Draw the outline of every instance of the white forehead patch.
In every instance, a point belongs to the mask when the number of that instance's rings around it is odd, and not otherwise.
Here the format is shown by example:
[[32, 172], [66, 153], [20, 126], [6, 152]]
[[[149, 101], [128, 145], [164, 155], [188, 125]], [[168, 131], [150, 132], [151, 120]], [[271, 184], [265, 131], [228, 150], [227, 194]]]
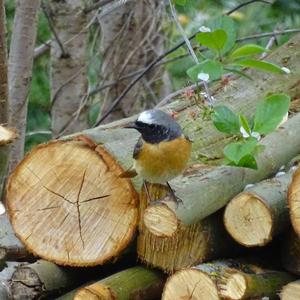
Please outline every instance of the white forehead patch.
[[148, 124], [153, 124], [153, 122], [154, 120], [152, 115], [151, 112], [147, 111], [145, 111], [141, 113], [137, 120], [137, 121]]

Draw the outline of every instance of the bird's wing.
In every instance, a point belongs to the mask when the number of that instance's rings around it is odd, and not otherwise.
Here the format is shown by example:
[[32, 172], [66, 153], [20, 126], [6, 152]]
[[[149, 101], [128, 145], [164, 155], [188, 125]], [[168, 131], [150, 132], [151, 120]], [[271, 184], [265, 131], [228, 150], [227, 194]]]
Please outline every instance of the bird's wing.
[[136, 159], [138, 158], [140, 151], [143, 145], [143, 141], [142, 137], [140, 137], [137, 142], [134, 149], [133, 154], [133, 158]]
[[[136, 176], [137, 174], [136, 170], [132, 167], [127, 170], [123, 172], [119, 175], [119, 177], [124, 178], [131, 178]], [[137, 159], [143, 144], [143, 142], [142, 137], [140, 137], [135, 146], [133, 153], [133, 158], [136, 159]]]

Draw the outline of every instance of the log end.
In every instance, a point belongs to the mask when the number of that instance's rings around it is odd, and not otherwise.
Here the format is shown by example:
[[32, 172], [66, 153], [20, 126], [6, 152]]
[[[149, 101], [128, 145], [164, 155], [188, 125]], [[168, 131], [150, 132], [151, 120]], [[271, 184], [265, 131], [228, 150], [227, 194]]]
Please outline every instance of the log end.
[[227, 271], [222, 277], [227, 278], [224, 280], [224, 284], [220, 284], [220, 293], [223, 298], [228, 299], [236, 300], [240, 299], [244, 299], [247, 287], [247, 282], [243, 274], [236, 271], [231, 272]]
[[194, 269], [185, 269], [175, 273], [168, 279], [163, 292], [162, 300], [187, 299], [205, 299], [216, 300], [220, 299], [217, 288], [216, 284], [209, 276], [209, 275], [201, 271]]
[[280, 295], [280, 299], [283, 300], [297, 300], [299, 299], [300, 291], [300, 280], [299, 280], [289, 283], [282, 288]]
[[238, 243], [247, 247], [264, 246], [272, 239], [273, 223], [272, 212], [262, 199], [253, 193], [243, 192], [231, 200], [227, 206], [224, 213], [224, 222], [226, 229], [233, 239], [238, 242]]
[[94, 284], [83, 288], [79, 289], [76, 293], [73, 299], [76, 300], [100, 300], [98, 299], [105, 300], [113, 300], [117, 299], [116, 295], [110, 290], [108, 286], [97, 283]]
[[163, 204], [155, 204], [150, 206], [145, 210], [144, 217], [144, 223], [147, 229], [154, 235], [160, 237], [171, 237], [175, 233], [178, 228], [179, 222], [176, 215], [167, 205]]
[[292, 181], [289, 187], [288, 194], [288, 200], [290, 211], [290, 216], [292, 225], [294, 229], [298, 236], [300, 236], [300, 167], [298, 167], [298, 168], [293, 175]]
[[103, 147], [99, 146], [95, 149], [82, 142], [76, 141], [54, 141], [34, 148], [20, 163], [10, 177], [7, 187], [7, 199], [8, 211], [13, 228], [17, 236], [32, 253], [45, 259], [62, 265], [79, 266], [90, 266], [100, 264], [118, 255], [132, 239], [137, 225], [138, 214], [137, 203], [137, 195], [129, 179], [118, 178], [120, 174], [124, 171], [114, 159]]

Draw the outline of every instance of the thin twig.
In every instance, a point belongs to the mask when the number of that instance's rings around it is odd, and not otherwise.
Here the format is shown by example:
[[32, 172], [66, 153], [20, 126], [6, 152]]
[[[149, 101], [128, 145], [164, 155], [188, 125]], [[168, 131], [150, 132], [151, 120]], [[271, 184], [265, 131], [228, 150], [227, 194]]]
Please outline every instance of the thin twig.
[[28, 132], [26, 133], [26, 137], [32, 136], [35, 135], [52, 135], [52, 132], [47, 130], [40, 130], [38, 131]]
[[253, 3], [257, 2], [261, 2], [263, 3], [272, 5], [273, 3], [272, 1], [260, 0], [252, 0], [242, 3], [226, 13], [226, 15], [229, 15], [245, 6], [246, 6]]
[[50, 47], [51, 43], [51, 39], [48, 40], [34, 49], [34, 59], [38, 58], [40, 56], [49, 50], [51, 46]]
[[60, 39], [56, 31], [51, 15], [48, 10], [50, 8], [46, 6], [44, 2], [43, 3], [42, 1], [41, 6], [46, 17], [48, 21], [49, 26], [59, 47], [62, 53], [62, 57], [68, 57], [68, 53], [65, 50], [63, 44]]

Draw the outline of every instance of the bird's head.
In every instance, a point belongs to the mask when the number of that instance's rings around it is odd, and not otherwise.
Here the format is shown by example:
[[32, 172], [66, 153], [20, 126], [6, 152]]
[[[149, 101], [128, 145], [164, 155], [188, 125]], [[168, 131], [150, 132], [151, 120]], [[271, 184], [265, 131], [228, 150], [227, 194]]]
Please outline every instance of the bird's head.
[[136, 121], [124, 127], [127, 128], [133, 128], [137, 130], [141, 133], [142, 137], [146, 142], [154, 144], [164, 141], [172, 140], [182, 135], [182, 130], [179, 124], [168, 114], [160, 110], [154, 109], [150, 109], [152, 110], [147, 110], [141, 113]]

